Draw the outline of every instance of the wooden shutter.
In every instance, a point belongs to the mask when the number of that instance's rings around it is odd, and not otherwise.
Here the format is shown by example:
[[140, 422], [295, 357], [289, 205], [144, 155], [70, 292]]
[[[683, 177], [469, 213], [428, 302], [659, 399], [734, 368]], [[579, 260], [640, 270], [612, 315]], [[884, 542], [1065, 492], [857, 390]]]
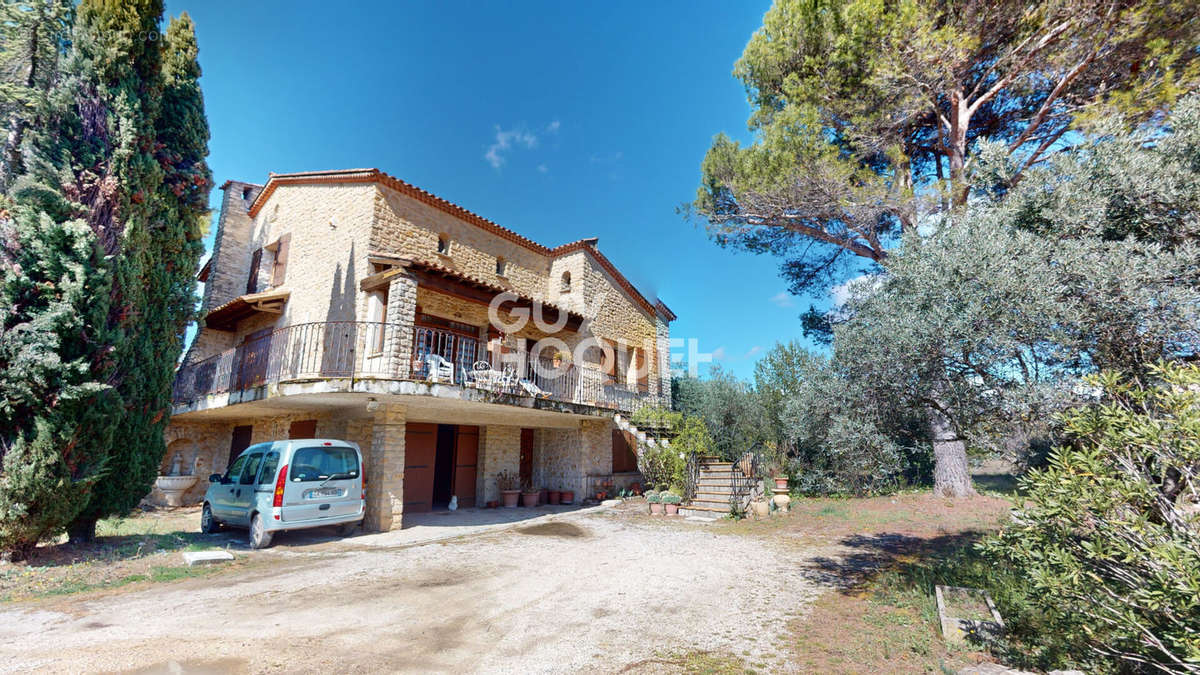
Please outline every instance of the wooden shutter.
[[275, 259], [272, 271], [271, 287], [277, 287], [284, 283], [290, 245], [290, 233], [283, 235], [278, 241], [275, 253]]
[[289, 426], [289, 439], [311, 439], [316, 437], [316, 430], [317, 420], [295, 420]]
[[246, 293], [257, 293], [259, 269], [261, 263], [262, 253], [262, 248], [259, 248], [253, 253], [250, 265], [249, 275], [246, 288]]
[[647, 365], [646, 353], [644, 348], [638, 348], [635, 350], [638, 384], [638, 390], [642, 393], [647, 393], [649, 389], [649, 373]]
[[602, 358], [605, 373], [613, 384], [618, 382], [619, 360], [615, 342], [604, 338], [600, 339], [603, 353]]

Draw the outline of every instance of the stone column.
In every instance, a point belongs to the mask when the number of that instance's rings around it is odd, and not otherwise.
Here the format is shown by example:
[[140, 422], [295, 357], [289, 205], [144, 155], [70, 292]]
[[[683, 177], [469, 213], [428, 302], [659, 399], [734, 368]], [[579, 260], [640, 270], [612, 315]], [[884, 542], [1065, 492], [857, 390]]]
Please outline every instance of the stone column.
[[658, 391], [657, 395], [658, 405], [665, 408], [670, 409], [672, 404], [671, 398], [670, 347], [669, 324], [659, 316], [656, 320], [657, 360], [656, 358], [657, 374], [656, 382]]
[[388, 303], [386, 315], [387, 329], [385, 336], [385, 353], [390, 355], [390, 372], [402, 377], [408, 377], [412, 359], [415, 313], [417, 298], [417, 281], [407, 274], [399, 274], [391, 279], [388, 289]]
[[394, 526], [400, 525], [403, 508], [403, 494], [405, 455], [406, 410], [402, 405], [381, 405], [374, 417], [369, 449], [366, 454], [367, 499], [364, 529], [368, 531], [388, 531]]

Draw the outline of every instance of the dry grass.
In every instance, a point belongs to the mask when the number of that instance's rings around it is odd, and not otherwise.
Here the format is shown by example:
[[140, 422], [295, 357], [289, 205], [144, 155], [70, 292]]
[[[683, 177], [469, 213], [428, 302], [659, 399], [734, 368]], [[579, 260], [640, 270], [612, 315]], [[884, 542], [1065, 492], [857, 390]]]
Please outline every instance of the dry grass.
[[[138, 583], [161, 582], [212, 574], [217, 568], [187, 568], [182, 561], [181, 551], [214, 548], [243, 547], [244, 534], [236, 532], [203, 536], [199, 531], [199, 508], [185, 508], [138, 513], [128, 518], [102, 520], [97, 526], [97, 539], [89, 544], [68, 544], [64, 537], [55, 542], [39, 545], [30, 559], [19, 563], [0, 564], [0, 602], [31, 599], [111, 589]], [[245, 562], [240, 560], [236, 564], [223, 566], [218, 569], [241, 568]]]
[[787, 654], [785, 670], [820, 673], [927, 673], [954, 672], [966, 665], [991, 659], [983, 649], [946, 646], [939, 632], [935, 600], [922, 583], [913, 583], [915, 569], [922, 580], [924, 568], [949, 558], [983, 534], [996, 528], [1013, 504], [1005, 498], [987, 495], [965, 500], [939, 499], [928, 492], [862, 499], [801, 499], [794, 502], [791, 514], [762, 521], [746, 520], [714, 523], [714, 532], [794, 541], [798, 555], [808, 552], [807, 573], [834, 588], [819, 598], [804, 618], [793, 620], [778, 647]]

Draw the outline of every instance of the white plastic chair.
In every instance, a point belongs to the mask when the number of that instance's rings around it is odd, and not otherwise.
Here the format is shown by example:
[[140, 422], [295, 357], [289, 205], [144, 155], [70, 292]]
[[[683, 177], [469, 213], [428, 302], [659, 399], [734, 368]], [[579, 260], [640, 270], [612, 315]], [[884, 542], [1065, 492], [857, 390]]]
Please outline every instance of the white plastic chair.
[[454, 364], [439, 355], [430, 353], [425, 356], [425, 361], [428, 368], [428, 376], [431, 381], [438, 382], [446, 381], [453, 384], [454, 378]]

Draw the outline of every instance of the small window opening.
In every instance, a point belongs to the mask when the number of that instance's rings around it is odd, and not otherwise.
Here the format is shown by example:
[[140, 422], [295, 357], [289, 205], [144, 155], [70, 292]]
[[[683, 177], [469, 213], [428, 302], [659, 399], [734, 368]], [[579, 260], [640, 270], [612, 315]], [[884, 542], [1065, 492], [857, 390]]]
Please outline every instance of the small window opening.
[[438, 235], [437, 253], [445, 255], [449, 255], [450, 251], [450, 240], [448, 236], [444, 234]]
[[506, 272], [506, 260], [502, 257], [497, 257], [496, 262], [495, 271], [498, 276], [505, 276]]
[[569, 271], [562, 273], [561, 281], [560, 292], [565, 293], [571, 292], [571, 275]]

